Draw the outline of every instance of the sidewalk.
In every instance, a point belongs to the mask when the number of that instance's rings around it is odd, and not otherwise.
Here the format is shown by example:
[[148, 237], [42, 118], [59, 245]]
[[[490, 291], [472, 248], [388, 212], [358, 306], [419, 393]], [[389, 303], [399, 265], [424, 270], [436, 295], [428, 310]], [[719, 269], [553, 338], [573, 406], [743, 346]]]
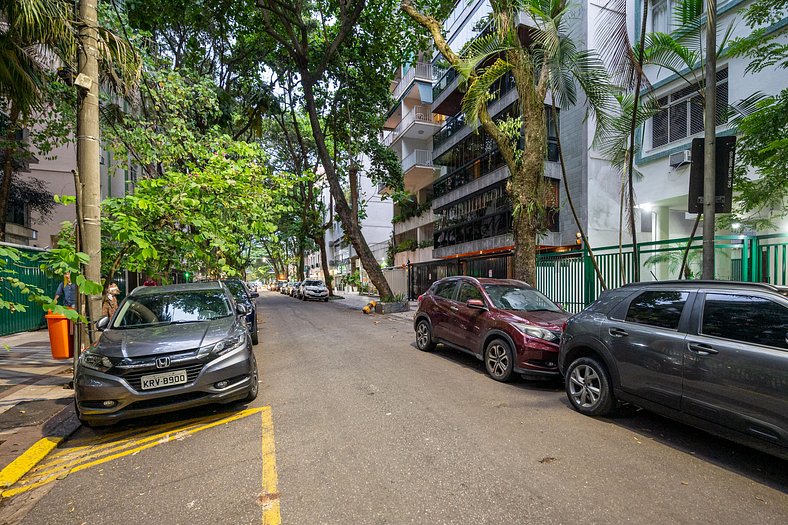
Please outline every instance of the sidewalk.
[[0, 337], [0, 471], [36, 442], [50, 433], [53, 426], [62, 419], [69, 419], [73, 412], [73, 390], [64, 388], [72, 379], [71, 361], [54, 360], [51, 356], [48, 333], [45, 329]]
[[[337, 295], [344, 298], [330, 301], [332, 303], [344, 306], [359, 311], [371, 301], [380, 301], [379, 297], [375, 296], [361, 295], [357, 292], [347, 292], [335, 291]], [[412, 324], [414, 314], [418, 307], [418, 301], [409, 301], [410, 311], [406, 312], [387, 314], [385, 317], [393, 319], [402, 320]]]

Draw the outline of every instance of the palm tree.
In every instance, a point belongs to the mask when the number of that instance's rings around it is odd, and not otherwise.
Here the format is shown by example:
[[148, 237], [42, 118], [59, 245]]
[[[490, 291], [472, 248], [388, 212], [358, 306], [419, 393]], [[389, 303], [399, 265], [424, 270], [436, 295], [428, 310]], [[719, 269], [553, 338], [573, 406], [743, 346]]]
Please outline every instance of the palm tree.
[[0, 241], [5, 239], [7, 207], [14, 170], [14, 159], [20, 157], [22, 146], [15, 138], [24, 121], [34, 111], [40, 107], [42, 90], [48, 73], [48, 65], [57, 60], [68, 57], [68, 52], [75, 44], [71, 3], [65, 0], [0, 0], [0, 108], [4, 112], [3, 177], [0, 187]]
[[[433, 16], [419, 11], [410, 0], [402, 0], [401, 7], [412, 18], [429, 31], [436, 46], [448, 62], [461, 76], [467, 87], [461, 106], [469, 125], [482, 127], [497, 145], [510, 173], [509, 191], [512, 199], [515, 242], [514, 267], [518, 278], [534, 283], [536, 278], [536, 243], [538, 234], [542, 231], [546, 186], [543, 176], [547, 137], [545, 98], [549, 90], [553, 93], [560, 108], [576, 103], [578, 84], [585, 94], [599, 122], [607, 110], [610, 88], [604, 68], [593, 52], [577, 50], [568, 34], [566, 19], [568, 11], [565, 0], [491, 0], [490, 32], [472, 41], [459, 54], [452, 50], [443, 35], [441, 22]], [[512, 74], [518, 94], [518, 117], [495, 122], [488, 112], [491, 87], [506, 74]], [[521, 38], [518, 19], [522, 13], [530, 18], [528, 37]]]

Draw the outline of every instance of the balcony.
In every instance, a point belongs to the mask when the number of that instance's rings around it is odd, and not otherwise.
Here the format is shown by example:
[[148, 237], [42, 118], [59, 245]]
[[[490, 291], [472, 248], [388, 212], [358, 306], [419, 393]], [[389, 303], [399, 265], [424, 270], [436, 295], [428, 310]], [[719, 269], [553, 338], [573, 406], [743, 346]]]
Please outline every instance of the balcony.
[[435, 216], [432, 210], [430, 209], [417, 216], [411, 217], [403, 221], [395, 223], [393, 224], [395, 236], [403, 233], [432, 224], [435, 220]]
[[432, 63], [417, 63], [416, 65], [408, 69], [393, 91], [393, 97], [397, 102], [412, 84], [414, 80], [419, 80], [431, 83], [432, 81]]
[[401, 122], [390, 132], [383, 138], [382, 142], [386, 147], [390, 147], [396, 140], [403, 136], [411, 138], [427, 138], [432, 136], [441, 126], [446, 117], [433, 113], [428, 106], [414, 106], [403, 118]]

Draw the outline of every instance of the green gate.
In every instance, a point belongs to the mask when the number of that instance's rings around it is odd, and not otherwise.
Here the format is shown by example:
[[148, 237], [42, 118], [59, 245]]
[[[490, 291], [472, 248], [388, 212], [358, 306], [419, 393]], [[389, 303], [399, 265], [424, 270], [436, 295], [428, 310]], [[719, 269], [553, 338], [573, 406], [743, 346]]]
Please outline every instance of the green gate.
[[[26, 296], [21, 293], [18, 289], [7, 286], [2, 286], [2, 299], [27, 306], [25, 312], [16, 311], [12, 312], [7, 309], [0, 309], [0, 336], [37, 329], [45, 325], [44, 312], [40, 305], [29, 302]], [[27, 284], [39, 287], [48, 295], [53, 296], [60, 281], [57, 277], [49, 275], [43, 271], [35, 260], [36, 255], [40, 250], [14, 246], [22, 255], [20, 259], [15, 262], [6, 257], [2, 258], [5, 263], [5, 269], [15, 272], [11, 275]]]

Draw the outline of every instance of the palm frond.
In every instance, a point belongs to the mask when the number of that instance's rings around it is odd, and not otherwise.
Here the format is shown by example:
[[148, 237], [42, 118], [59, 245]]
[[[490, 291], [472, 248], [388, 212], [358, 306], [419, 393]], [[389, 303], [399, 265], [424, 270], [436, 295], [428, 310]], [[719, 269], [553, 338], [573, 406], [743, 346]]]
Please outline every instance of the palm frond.
[[497, 59], [492, 65], [482, 70], [471, 80], [467, 90], [462, 100], [462, 110], [465, 114], [466, 121], [470, 127], [474, 127], [478, 125], [481, 112], [485, 108], [491, 97], [490, 90], [496, 81], [500, 79], [511, 70], [512, 65], [501, 59]]
[[643, 74], [639, 69], [627, 27], [627, 0], [607, 0], [606, 4], [601, 7], [602, 11], [599, 18], [599, 23], [596, 27], [596, 35], [599, 42], [599, 54], [609, 71], [612, 79], [617, 85], [630, 89], [634, 88], [637, 74]]
[[468, 43], [462, 53], [460, 63], [455, 68], [460, 75], [467, 79], [473, 76], [476, 70], [485, 62], [491, 58], [501, 54], [512, 47], [502, 39], [497, 33], [488, 33], [477, 38]]
[[681, 44], [682, 43], [675, 39], [673, 34], [668, 34], [656, 32], [647, 34], [645, 43], [644, 54], [644, 64], [649, 64], [664, 68], [678, 75], [682, 75], [685, 69], [693, 70], [700, 66], [700, 57], [699, 52]]

